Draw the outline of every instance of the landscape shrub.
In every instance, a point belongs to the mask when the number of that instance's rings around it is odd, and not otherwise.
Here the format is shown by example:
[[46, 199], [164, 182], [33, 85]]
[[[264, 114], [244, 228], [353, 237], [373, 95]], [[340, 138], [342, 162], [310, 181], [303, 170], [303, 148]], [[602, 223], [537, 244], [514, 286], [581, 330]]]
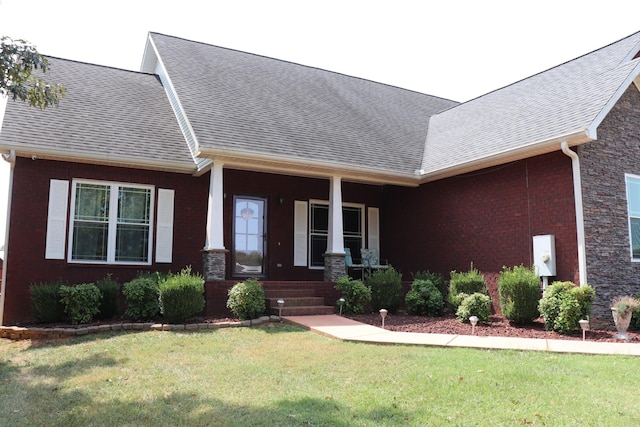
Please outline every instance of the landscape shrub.
[[402, 304], [402, 299], [403, 295], [402, 288], [402, 275], [391, 266], [385, 269], [377, 269], [366, 276], [367, 285], [371, 290], [371, 306], [374, 311], [382, 309], [387, 309], [389, 313], [394, 313], [399, 309]]
[[422, 271], [418, 271], [412, 275], [413, 280], [428, 280], [432, 282], [440, 292], [444, 301], [447, 301], [449, 292], [448, 284], [445, 280], [443, 275], [439, 273], [431, 272], [427, 270]]
[[422, 280], [417, 279], [413, 281], [410, 289], [405, 298], [405, 303], [408, 313], [414, 315], [419, 315], [436, 316], [441, 314], [444, 303], [442, 293], [430, 279]]
[[344, 276], [339, 278], [334, 288], [340, 292], [345, 301], [343, 309], [343, 312], [355, 314], [363, 314], [368, 307], [371, 301], [371, 289], [365, 285], [360, 279], [353, 279], [347, 276]]
[[96, 285], [92, 283], [86, 283], [70, 286], [62, 285], [59, 290], [60, 300], [64, 306], [65, 312], [68, 316], [73, 324], [81, 324], [91, 322], [100, 309], [101, 295], [100, 291]]
[[60, 300], [59, 288], [66, 283], [60, 281], [35, 284], [30, 285], [31, 312], [36, 321], [40, 323], [51, 323], [61, 321], [64, 317], [64, 306]]
[[166, 277], [156, 273], [151, 273], [146, 272], [138, 274], [138, 276], [123, 286], [123, 292], [127, 306], [124, 315], [133, 320], [140, 321], [149, 320], [159, 315], [160, 310], [159, 293], [159, 282]]
[[98, 314], [95, 317], [99, 319], [110, 319], [116, 316], [118, 304], [118, 295], [120, 288], [120, 284], [109, 275], [95, 282], [95, 283], [101, 294], [101, 301]]
[[169, 276], [159, 284], [160, 294], [161, 312], [165, 320], [169, 323], [180, 323], [202, 312], [205, 303], [204, 292], [204, 281], [203, 276], [191, 274], [191, 267], [187, 267], [178, 274]]
[[469, 272], [463, 272], [451, 271], [450, 275], [449, 290], [449, 301], [455, 311], [462, 302], [460, 294], [470, 295], [475, 293], [479, 293], [487, 295], [488, 293], [484, 277], [480, 272], [471, 265]]
[[237, 317], [242, 320], [249, 320], [254, 319], [262, 315], [266, 309], [264, 291], [262, 286], [258, 280], [251, 278], [236, 284], [229, 290], [228, 295], [227, 306], [233, 313]]
[[456, 296], [462, 300], [456, 311], [456, 316], [460, 322], [469, 322], [469, 317], [473, 316], [477, 316], [480, 322], [488, 322], [491, 312], [491, 300], [489, 296], [483, 293], [477, 292], [470, 295], [468, 294], [459, 294]]
[[545, 322], [545, 329], [556, 331], [563, 334], [568, 334], [579, 328], [579, 320], [584, 319], [589, 315], [591, 309], [591, 305], [595, 296], [595, 290], [590, 286], [586, 285], [578, 288], [574, 283], [566, 281], [564, 282], [553, 282], [546, 290], [543, 297], [539, 303], [539, 310]]
[[[640, 309], [634, 311], [632, 317], [629, 328], [631, 330], [640, 330]], [[640, 294], [638, 294], [634, 296], [634, 298], [640, 300]]]
[[501, 311], [505, 317], [512, 322], [518, 324], [530, 323], [539, 317], [539, 312], [538, 307], [540, 296], [540, 278], [536, 273], [534, 268], [528, 268], [521, 265], [510, 269], [504, 266], [497, 281]]

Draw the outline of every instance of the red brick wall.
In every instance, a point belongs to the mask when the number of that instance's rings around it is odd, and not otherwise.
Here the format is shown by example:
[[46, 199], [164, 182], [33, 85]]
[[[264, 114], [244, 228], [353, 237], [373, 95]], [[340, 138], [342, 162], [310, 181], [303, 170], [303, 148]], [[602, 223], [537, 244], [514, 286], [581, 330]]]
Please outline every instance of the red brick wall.
[[502, 266], [532, 265], [532, 236], [542, 234], [555, 234], [557, 258], [557, 279], [578, 281], [578, 266], [571, 161], [561, 151], [461, 176], [429, 183], [413, 189], [394, 187], [385, 188], [381, 224], [383, 249], [392, 264], [402, 271], [405, 279], [411, 279], [410, 273], [427, 269], [444, 274], [448, 280], [450, 270], [467, 271], [471, 263], [485, 274], [492, 283], [492, 293], [495, 294], [495, 280]]
[[[192, 176], [150, 171], [51, 161], [17, 158], [12, 199], [9, 249], [7, 261], [7, 278], [4, 323], [13, 323], [28, 320], [30, 316], [29, 284], [61, 279], [72, 283], [92, 282], [110, 273], [121, 283], [128, 281], [141, 270], [164, 271], [177, 271], [189, 264], [196, 271], [201, 271], [202, 265], [201, 249], [204, 245], [207, 195], [209, 182], [208, 177], [196, 178]], [[156, 185], [156, 188], [175, 189], [174, 238], [173, 263], [147, 266], [109, 266], [68, 264], [65, 260], [44, 260], [49, 184], [50, 179], [72, 180], [74, 178], [80, 178]]]
[[[140, 270], [177, 271], [190, 264], [194, 271], [202, 272], [202, 251], [205, 241], [206, 215], [209, 184], [209, 174], [199, 177], [141, 170], [18, 158], [15, 170], [10, 234], [6, 300], [4, 323], [24, 322], [30, 319], [29, 284], [61, 279], [72, 283], [92, 282], [110, 273], [121, 283], [131, 280]], [[78, 178], [156, 185], [156, 188], [175, 189], [174, 242], [173, 263], [147, 266], [109, 266], [68, 264], [65, 260], [44, 260], [49, 183], [50, 179], [70, 180]], [[268, 280], [323, 281], [323, 271], [293, 266], [293, 218], [294, 200], [329, 199], [329, 179], [296, 178], [280, 175], [224, 169], [224, 198], [225, 247], [231, 249], [233, 195], [258, 196], [268, 198]], [[343, 199], [348, 202], [364, 203], [368, 206], [380, 206], [383, 187], [343, 183]], [[227, 254], [227, 266], [231, 265], [231, 256]], [[226, 278], [232, 279], [229, 267]]]

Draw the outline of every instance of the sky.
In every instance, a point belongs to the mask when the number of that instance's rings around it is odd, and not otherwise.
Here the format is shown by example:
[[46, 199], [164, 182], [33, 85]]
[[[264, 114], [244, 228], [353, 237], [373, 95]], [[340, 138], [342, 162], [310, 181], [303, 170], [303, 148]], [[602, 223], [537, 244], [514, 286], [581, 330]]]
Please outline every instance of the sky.
[[[131, 70], [139, 70], [148, 31], [153, 31], [338, 72], [462, 102], [507, 85], [616, 41], [640, 30], [640, 0], [539, 0], [533, 1], [479, 0], [268, 0], [111, 0], [102, 2], [82, 0], [0, 0], [0, 34], [34, 43], [41, 54]], [[8, 164], [0, 159], [0, 247], [4, 241], [8, 175]]]

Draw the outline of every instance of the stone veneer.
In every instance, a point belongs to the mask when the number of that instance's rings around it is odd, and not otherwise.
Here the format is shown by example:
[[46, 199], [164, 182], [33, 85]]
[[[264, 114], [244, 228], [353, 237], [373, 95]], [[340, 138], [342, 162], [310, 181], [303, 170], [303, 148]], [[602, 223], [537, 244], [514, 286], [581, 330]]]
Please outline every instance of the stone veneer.
[[596, 297], [592, 310], [593, 317], [612, 322], [610, 307], [611, 300], [618, 296], [640, 294], [640, 262], [631, 262], [625, 173], [640, 175], [640, 91], [632, 84], [607, 116], [598, 129], [598, 140], [584, 144], [577, 149], [580, 157], [586, 245], [587, 283], [596, 289]]
[[88, 326], [64, 327], [34, 327], [0, 326], [0, 338], [4, 338], [13, 340], [40, 339], [51, 339], [68, 338], [72, 337], [98, 333], [129, 331], [184, 331], [207, 330], [240, 327], [255, 326], [271, 322], [282, 322], [281, 318], [277, 316], [263, 316], [256, 319], [240, 321], [231, 321], [187, 324], [139, 323], [118, 323]]
[[209, 250], [203, 250], [203, 274], [205, 281], [221, 281], [225, 280], [226, 271], [226, 254], [228, 251], [224, 249], [213, 249]]
[[337, 282], [339, 278], [346, 275], [345, 253], [326, 253], [323, 255], [325, 264], [324, 273], [324, 281], [331, 282]]

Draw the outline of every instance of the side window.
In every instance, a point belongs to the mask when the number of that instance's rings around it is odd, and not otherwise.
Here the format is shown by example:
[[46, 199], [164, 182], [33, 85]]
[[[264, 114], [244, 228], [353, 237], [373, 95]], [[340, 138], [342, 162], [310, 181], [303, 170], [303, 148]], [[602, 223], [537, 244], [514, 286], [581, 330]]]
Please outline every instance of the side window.
[[629, 175], [625, 175], [626, 183], [628, 210], [628, 214], [631, 258], [635, 261], [640, 261], [640, 176]]
[[150, 238], [152, 231], [153, 188], [149, 186], [124, 185], [112, 183], [99, 183], [74, 181], [72, 192], [72, 210], [70, 234], [69, 260], [77, 262], [95, 262], [141, 264], [151, 264], [151, 243]]

